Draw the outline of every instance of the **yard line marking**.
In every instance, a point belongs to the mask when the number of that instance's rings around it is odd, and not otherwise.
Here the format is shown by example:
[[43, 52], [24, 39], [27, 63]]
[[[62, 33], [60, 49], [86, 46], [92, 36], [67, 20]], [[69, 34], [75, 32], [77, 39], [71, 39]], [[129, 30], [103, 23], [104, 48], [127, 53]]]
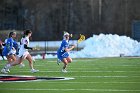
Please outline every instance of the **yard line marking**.
[[34, 65], [37, 66], [46, 66], [46, 64], [42, 65]]
[[94, 59], [89, 60], [91, 59], [85, 60], [79, 60], [73, 59], [73, 62], [82, 62], [80, 61], [84, 62], [82, 61], [87, 62], [88, 60], [88, 62], [92, 61], [93, 62], [98, 60], [100, 59], [96, 59], [92, 60]]
[[[117, 83], [122, 84], [131, 84], [140, 83], [140, 82], [60, 82], [58, 83], [61, 84], [59, 83], [64, 84], [62, 83], [67, 84], [67, 83], [74, 84], [89, 84], [102, 83], [108, 84], [109, 83], [110, 84], [114, 83], [115, 84], [119, 84]], [[59, 82], [47, 82], [50, 83], [57, 83]]]
[[32, 90], [37, 91], [42, 91], [46, 90], [51, 91], [77, 91], [75, 90], [80, 91], [103, 91], [101, 92], [105, 91], [109, 91], [107, 92], [112, 91], [126, 92], [139, 92], [140, 90], [133, 90], [127, 89], [129, 90], [125, 89], [72, 89], [74, 88], [68, 89], [51, 89], [47, 88], [49, 89], [43, 88], [0, 88], [0, 90], [16, 90], [29, 91], [34, 91]]
[[57, 60], [53, 61], [46, 60], [48, 61], [46, 62], [57, 62]]
[[[92, 72], [105, 73], [103, 72], [112, 73], [121, 73], [130, 72], [134, 73], [132, 72], [136, 72], [140, 73], [140, 71], [67, 71], [70, 72], [77, 72], [75, 73], [84, 72], [82, 73], [86, 72], [91, 73], [89, 72], [93, 73]], [[46, 71], [43, 69], [42, 71], [41, 68], [39, 72], [48, 72], [54, 73], [57, 72], [62, 72], [60, 71], [47, 71], [46, 69]], [[29, 72], [29, 70], [22, 70], [19, 72]], [[17, 70], [19, 70], [18, 68]], [[15, 70], [15, 69], [14, 68], [14, 70]]]
[[110, 65], [113, 66], [137, 66], [138, 68], [138, 65]]
[[[121, 78], [132, 77], [130, 76], [73, 76], [71, 77], [76, 77], [89, 78]], [[140, 76], [139, 75], [139, 77], [140, 77]]]
[[[108, 65], [103, 67], [116, 67], [120, 66], [121, 67], [128, 67], [135, 68], [139, 68], [139, 65]], [[44, 64], [40, 65], [34, 65], [37, 66], [44, 66], [44, 65]], [[92, 64], [92, 66], [97, 66], [94, 64]], [[84, 66], [83, 68], [87, 67], [88, 66]], [[49, 64], [46, 63], [45, 65], [47, 65]], [[90, 64], [90, 66], [91, 66], [91, 65]]]
[[[86, 62], [90, 61], [88, 62], [92, 61], [93, 62], [101, 59], [93, 59], [95, 60], [91, 59], [83, 60], [79, 60], [73, 59], [73, 62], [79, 62], [77, 61], [82, 62], [80, 61], [84, 62], [82, 61]], [[52, 61], [47, 60], [47, 62], [57, 62], [57, 58], [56, 60], [52, 60]]]
[[72, 76], [70, 77], [74, 77], [77, 78], [75, 77], [86, 78], [125, 78], [134, 77], [132, 78], [136, 77], [140, 77], [140, 76]]

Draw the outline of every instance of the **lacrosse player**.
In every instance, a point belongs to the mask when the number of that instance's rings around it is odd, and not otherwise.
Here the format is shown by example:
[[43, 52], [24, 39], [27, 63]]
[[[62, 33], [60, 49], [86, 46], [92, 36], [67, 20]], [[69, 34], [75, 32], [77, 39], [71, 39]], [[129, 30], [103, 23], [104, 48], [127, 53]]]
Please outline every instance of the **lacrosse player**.
[[57, 58], [58, 58], [57, 62], [58, 66], [61, 61], [65, 64], [64, 65], [62, 69], [62, 72], [66, 73], [67, 71], [66, 69], [69, 62], [70, 64], [72, 62], [72, 58], [69, 56], [68, 52], [75, 48], [75, 45], [72, 45], [70, 48], [69, 43], [70, 34], [67, 32], [65, 32], [63, 36], [63, 39], [60, 47], [57, 52]]

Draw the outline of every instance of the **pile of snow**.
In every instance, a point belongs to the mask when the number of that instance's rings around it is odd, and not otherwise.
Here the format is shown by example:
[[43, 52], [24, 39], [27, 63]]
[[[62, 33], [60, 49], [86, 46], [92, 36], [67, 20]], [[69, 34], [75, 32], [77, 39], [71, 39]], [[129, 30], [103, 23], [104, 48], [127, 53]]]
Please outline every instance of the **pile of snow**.
[[70, 56], [74, 58], [86, 58], [103, 57], [116, 57], [122, 55], [122, 54], [126, 56], [140, 56], [140, 43], [135, 40], [134, 40], [129, 37], [116, 35], [109, 34], [105, 35], [103, 34], [99, 34], [101, 35], [94, 35], [83, 42], [84, 44], [84, 49], [82, 49], [82, 50], [75, 53], [70, 53]]

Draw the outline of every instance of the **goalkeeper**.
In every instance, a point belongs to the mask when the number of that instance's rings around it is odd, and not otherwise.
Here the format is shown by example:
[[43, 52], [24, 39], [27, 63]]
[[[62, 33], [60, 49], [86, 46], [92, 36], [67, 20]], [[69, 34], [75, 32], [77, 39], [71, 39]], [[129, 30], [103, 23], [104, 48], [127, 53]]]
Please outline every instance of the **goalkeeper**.
[[70, 58], [68, 52], [75, 48], [75, 45], [71, 45], [73, 46], [69, 47], [69, 42], [70, 34], [67, 32], [65, 32], [63, 36], [63, 39], [60, 47], [57, 52], [57, 58], [58, 58], [57, 62], [58, 66], [61, 61], [65, 64], [64, 65], [62, 69], [62, 72], [66, 73], [67, 71], [66, 69], [69, 62], [70, 64], [72, 62], [72, 58]]

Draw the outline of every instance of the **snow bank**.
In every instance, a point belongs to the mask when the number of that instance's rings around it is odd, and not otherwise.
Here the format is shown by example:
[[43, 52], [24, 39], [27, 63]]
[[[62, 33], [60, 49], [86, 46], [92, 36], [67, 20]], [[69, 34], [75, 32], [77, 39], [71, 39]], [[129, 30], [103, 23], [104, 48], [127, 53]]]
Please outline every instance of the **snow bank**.
[[70, 56], [74, 58], [86, 58], [103, 57], [113, 57], [120, 56], [122, 54], [126, 56], [140, 56], [140, 43], [135, 40], [134, 40], [129, 37], [116, 35], [109, 34], [103, 35], [105, 34], [102, 34], [98, 35], [94, 35], [83, 42], [84, 44], [84, 49], [75, 53], [70, 53]]

